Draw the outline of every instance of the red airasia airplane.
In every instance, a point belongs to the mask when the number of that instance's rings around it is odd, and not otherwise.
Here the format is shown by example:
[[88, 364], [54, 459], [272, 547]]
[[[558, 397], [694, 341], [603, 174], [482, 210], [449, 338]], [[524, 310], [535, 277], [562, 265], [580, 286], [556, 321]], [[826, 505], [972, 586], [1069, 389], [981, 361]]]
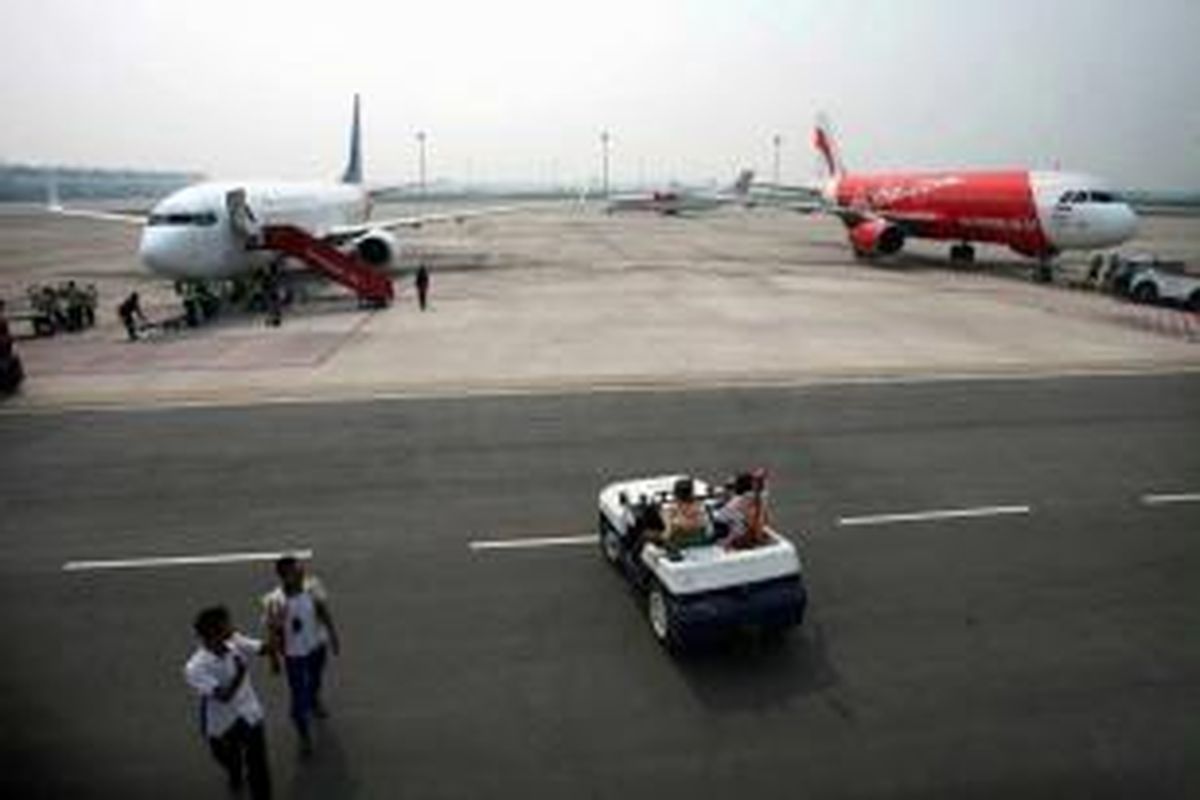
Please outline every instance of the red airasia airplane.
[[826, 121], [818, 120], [812, 139], [829, 173], [820, 190], [822, 209], [839, 216], [847, 226], [850, 242], [857, 257], [866, 258], [898, 252], [909, 237], [954, 241], [949, 253], [952, 262], [969, 263], [974, 259], [973, 241], [1002, 245], [1039, 262], [1034, 276], [1043, 281], [1051, 278], [1050, 260], [1066, 249], [1094, 250], [1119, 245], [1135, 235], [1138, 220], [1133, 210], [1098, 179], [1084, 174], [1026, 170], [846, 173]]

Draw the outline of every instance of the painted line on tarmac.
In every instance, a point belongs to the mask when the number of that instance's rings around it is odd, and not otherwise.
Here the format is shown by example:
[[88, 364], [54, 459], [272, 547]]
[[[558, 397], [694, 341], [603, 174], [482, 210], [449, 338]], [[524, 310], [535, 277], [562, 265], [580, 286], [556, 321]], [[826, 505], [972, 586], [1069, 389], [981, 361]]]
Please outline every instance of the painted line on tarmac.
[[591, 544], [596, 544], [598, 540], [596, 533], [587, 535], [526, 538], [509, 539], [479, 540], [471, 541], [468, 546], [473, 551], [505, 550], [520, 549], [533, 549]]
[[1032, 509], [1027, 505], [1007, 505], [957, 509], [945, 509], [914, 512], [879, 514], [838, 518], [837, 525], [843, 527], [869, 526], [901, 523], [976, 518], [1009, 515], [1022, 515], [1031, 513]]
[[1176, 494], [1147, 494], [1142, 496], [1141, 500], [1143, 504], [1151, 506], [1172, 504], [1200, 502], [1200, 493], [1178, 493]]
[[313, 553], [312, 549], [280, 551], [229, 553], [187, 556], [150, 557], [114, 560], [82, 560], [66, 562], [62, 567], [63, 571], [69, 572], [203, 565], [211, 565], [275, 560], [286, 555], [306, 560], [312, 558]]

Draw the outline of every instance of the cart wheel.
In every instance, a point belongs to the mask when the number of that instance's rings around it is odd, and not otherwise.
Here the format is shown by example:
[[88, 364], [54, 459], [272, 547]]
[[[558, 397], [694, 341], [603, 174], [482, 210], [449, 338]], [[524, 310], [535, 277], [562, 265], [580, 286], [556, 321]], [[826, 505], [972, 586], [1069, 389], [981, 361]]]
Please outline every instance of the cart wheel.
[[622, 547], [618, 533], [608, 520], [601, 514], [599, 522], [599, 535], [601, 552], [607, 562], [615, 566], [620, 566]]
[[670, 651], [676, 652], [680, 647], [674, 612], [671, 602], [661, 584], [656, 581], [651, 585], [647, 601], [647, 610], [648, 618], [652, 632], [657, 640]]

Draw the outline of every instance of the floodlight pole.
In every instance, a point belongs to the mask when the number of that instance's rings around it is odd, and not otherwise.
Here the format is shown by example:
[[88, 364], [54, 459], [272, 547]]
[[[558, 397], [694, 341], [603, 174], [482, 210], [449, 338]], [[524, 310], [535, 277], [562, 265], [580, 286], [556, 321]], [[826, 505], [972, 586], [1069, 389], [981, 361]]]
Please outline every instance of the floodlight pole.
[[609, 197], [610, 191], [609, 160], [609, 147], [611, 138], [609, 132], [606, 130], [601, 133], [602, 155], [602, 178], [603, 194], [606, 199]]
[[424, 200], [426, 196], [426, 141], [427, 135], [425, 131], [418, 131], [416, 135], [419, 146], [419, 188], [421, 200]]
[[780, 154], [782, 139], [781, 134], [775, 134], [772, 139], [773, 149], [773, 183], [779, 186], [780, 180]]

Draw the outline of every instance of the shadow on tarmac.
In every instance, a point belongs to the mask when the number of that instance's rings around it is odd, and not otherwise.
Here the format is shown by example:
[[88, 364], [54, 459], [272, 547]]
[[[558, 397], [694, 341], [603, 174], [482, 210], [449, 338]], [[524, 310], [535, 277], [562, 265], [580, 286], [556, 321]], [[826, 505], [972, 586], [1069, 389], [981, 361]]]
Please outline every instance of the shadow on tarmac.
[[297, 764], [286, 796], [296, 798], [348, 798], [361, 796], [362, 788], [355, 774], [334, 723], [328, 720], [318, 728], [313, 754]]
[[799, 629], [783, 634], [766, 634], [745, 630], [676, 659], [677, 666], [695, 696], [709, 709], [718, 712], [776, 709], [790, 698], [827, 693], [826, 700], [839, 716], [851, 720], [854, 712], [832, 691], [838, 684], [838, 675], [831, 663], [827, 641], [819, 622], [810, 619]]

